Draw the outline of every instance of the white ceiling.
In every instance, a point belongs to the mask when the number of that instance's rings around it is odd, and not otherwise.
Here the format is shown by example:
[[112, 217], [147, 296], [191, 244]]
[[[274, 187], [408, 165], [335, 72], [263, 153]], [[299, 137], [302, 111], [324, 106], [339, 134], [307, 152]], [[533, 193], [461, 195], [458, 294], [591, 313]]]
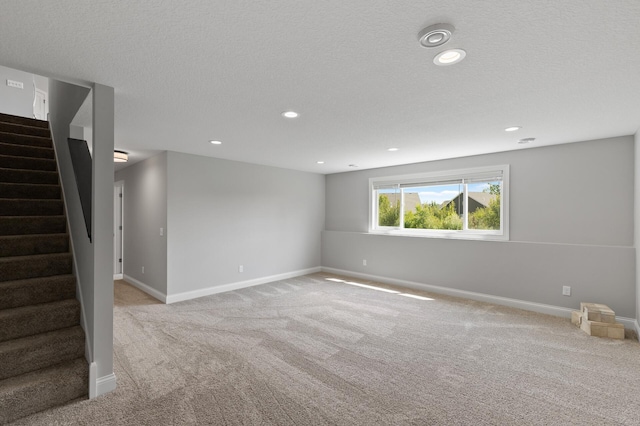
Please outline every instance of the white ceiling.
[[[193, 0], [188, 2], [148, 0], [126, 1], [107, 0], [77, 1], [2, 0], [0, 19], [0, 65], [74, 81], [93, 81], [116, 88], [116, 148], [130, 151], [134, 161], [164, 149], [321, 173], [348, 171], [352, 162], [362, 169], [632, 134], [640, 127], [640, 0], [504, 0], [481, 2], [469, 0], [425, 1], [353, 0], [304, 1]], [[416, 41], [420, 29], [443, 21], [456, 27], [451, 41], [441, 48], [425, 49]], [[466, 60], [448, 67], [437, 67], [431, 61], [437, 52], [453, 47], [467, 50]], [[300, 112], [298, 120], [284, 119], [279, 113], [290, 109]], [[534, 144], [518, 145], [517, 139], [535, 136]], [[524, 126], [519, 132], [507, 133], [502, 129], [512, 125]], [[222, 139], [223, 146], [211, 146], [209, 139]], [[387, 152], [388, 147], [399, 147], [399, 152]]]

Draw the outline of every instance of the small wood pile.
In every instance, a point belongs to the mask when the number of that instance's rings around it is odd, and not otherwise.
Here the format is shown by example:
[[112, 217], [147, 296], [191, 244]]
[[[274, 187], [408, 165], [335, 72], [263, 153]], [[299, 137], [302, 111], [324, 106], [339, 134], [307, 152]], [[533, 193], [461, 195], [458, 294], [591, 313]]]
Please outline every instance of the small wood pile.
[[586, 333], [591, 336], [604, 337], [616, 339], [624, 339], [624, 325], [615, 322], [615, 312], [606, 305], [603, 304], [589, 303], [582, 302], [580, 311], [573, 311], [571, 320], [573, 324], [581, 328]]

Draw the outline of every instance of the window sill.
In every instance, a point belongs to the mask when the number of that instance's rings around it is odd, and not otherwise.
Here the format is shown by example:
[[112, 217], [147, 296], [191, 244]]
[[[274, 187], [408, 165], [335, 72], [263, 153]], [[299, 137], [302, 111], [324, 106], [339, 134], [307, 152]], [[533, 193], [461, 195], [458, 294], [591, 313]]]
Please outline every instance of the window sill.
[[439, 239], [462, 240], [487, 241], [496, 241], [505, 242], [510, 240], [508, 234], [484, 233], [480, 232], [476, 233], [471, 232], [467, 233], [455, 232], [433, 232], [429, 231], [421, 232], [420, 231], [408, 232], [400, 230], [386, 230], [370, 229], [367, 233], [374, 235], [382, 235], [408, 237], [427, 238]]

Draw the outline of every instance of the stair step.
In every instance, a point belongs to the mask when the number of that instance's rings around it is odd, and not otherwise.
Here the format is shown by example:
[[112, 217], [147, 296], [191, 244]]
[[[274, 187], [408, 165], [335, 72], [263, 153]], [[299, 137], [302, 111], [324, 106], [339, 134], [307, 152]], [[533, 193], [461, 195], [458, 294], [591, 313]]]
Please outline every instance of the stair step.
[[33, 126], [14, 123], [8, 123], [0, 121], [0, 132], [10, 133], [33, 136], [46, 137], [46, 138], [50, 137], [50, 132], [48, 128], [37, 127]]
[[40, 120], [32, 118], [23, 117], [0, 113], [0, 122], [7, 123], [11, 123], [18, 124], [26, 126], [45, 128], [49, 129], [49, 125], [48, 121]]
[[60, 185], [27, 184], [19, 183], [0, 183], [0, 197], [7, 199], [54, 199], [58, 200], [61, 199], [61, 189]]
[[21, 145], [17, 144], [4, 143], [0, 143], [0, 154], [11, 156], [13, 156], [53, 159], [55, 158], [55, 154], [53, 148], [38, 147]]
[[4, 143], [24, 145], [29, 146], [33, 146], [49, 148], [53, 147], [52, 139], [49, 137], [45, 137], [26, 135], [22, 135], [13, 133], [1, 132], [0, 130], [0, 142]]
[[0, 168], [0, 182], [13, 183], [51, 184], [57, 184], [59, 183], [57, 171], [49, 171], [29, 170], [9, 168]]
[[74, 298], [76, 294], [76, 283], [75, 276], [69, 274], [23, 280], [0, 282], [0, 310], [17, 308], [25, 306], [54, 302]]
[[85, 337], [84, 332], [80, 326], [68, 328], [8, 341], [0, 343], [0, 380], [45, 368], [82, 357], [85, 351]]
[[75, 299], [67, 299], [65, 300], [36, 305], [32, 305], [10, 309], [0, 311], [0, 342], [2, 342], [47, 332], [75, 326], [80, 324], [80, 307], [79, 302]]
[[65, 253], [69, 252], [69, 238], [67, 233], [59, 233], [57, 234], [44, 234], [18, 235], [0, 236], [0, 257], [23, 256], [54, 253]]
[[64, 404], [70, 401], [87, 396], [88, 390], [88, 363], [83, 357], [44, 369], [25, 374], [0, 381], [0, 408], [0, 424], [8, 423], [31, 414]]
[[54, 159], [45, 159], [25, 157], [2, 155], [0, 153], [0, 168], [17, 169], [26, 170], [49, 171], [53, 172], [57, 171], [56, 162]]
[[64, 206], [62, 200], [46, 199], [10, 199], [0, 198], [0, 216], [58, 216], [64, 214]]
[[72, 273], [72, 255], [69, 253], [55, 253], [48, 254], [25, 256], [17, 256], [0, 258], [0, 282], [5, 281], [10, 281], [58, 275], [66, 275]]
[[17, 235], [47, 234], [66, 233], [67, 226], [66, 221], [66, 216], [6, 216], [1, 218], [0, 223], [0, 236]]

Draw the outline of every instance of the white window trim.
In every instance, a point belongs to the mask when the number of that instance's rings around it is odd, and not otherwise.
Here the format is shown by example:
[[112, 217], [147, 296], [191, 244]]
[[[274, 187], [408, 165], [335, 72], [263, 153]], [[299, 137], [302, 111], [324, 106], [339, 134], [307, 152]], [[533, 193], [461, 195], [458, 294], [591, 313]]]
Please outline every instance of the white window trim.
[[[509, 241], [509, 177], [510, 169], [508, 164], [492, 166], [462, 169], [394, 176], [377, 177], [369, 179], [369, 233], [376, 234], [418, 237], [473, 240]], [[493, 172], [502, 172], [501, 213], [501, 231], [490, 230], [441, 230], [407, 229], [397, 227], [378, 227], [377, 220], [378, 199], [374, 195], [374, 187], [385, 184], [419, 183], [434, 182], [452, 179], [458, 179], [465, 176], [481, 175]]]

